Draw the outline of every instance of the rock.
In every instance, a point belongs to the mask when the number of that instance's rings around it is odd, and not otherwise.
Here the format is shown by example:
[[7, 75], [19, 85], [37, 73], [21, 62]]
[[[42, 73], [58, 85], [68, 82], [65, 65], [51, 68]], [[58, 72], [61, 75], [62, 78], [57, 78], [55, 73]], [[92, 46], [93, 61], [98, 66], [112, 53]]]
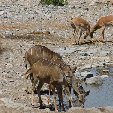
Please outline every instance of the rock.
[[103, 82], [102, 78], [99, 76], [93, 76], [95, 77], [87, 78], [86, 79], [85, 83], [88, 84], [90, 84], [101, 85]]

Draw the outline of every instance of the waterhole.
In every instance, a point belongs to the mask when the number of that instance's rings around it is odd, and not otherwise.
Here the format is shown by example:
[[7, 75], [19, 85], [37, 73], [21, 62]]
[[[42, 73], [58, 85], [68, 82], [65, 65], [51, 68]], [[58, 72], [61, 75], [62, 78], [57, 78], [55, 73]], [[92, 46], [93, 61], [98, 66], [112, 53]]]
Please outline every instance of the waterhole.
[[[90, 91], [89, 95], [85, 97], [85, 101], [84, 106], [86, 108], [96, 107], [100, 107], [113, 106], [113, 65], [106, 65], [106, 67], [103, 63], [103, 66], [98, 66], [94, 68], [85, 69], [82, 71], [86, 71], [90, 72], [90, 70], [93, 74], [93, 75], [98, 77], [103, 76], [102, 80], [102, 84], [96, 85], [82, 83], [83, 87], [85, 90], [86, 91], [90, 90]], [[73, 52], [75, 52], [76, 49], [74, 48], [69, 48], [63, 49], [65, 48], [60, 48], [59, 50], [58, 48], [56, 52], [60, 53], [61, 55], [64, 54], [68, 53], [69, 54]], [[80, 107], [77, 101], [77, 98], [72, 92], [73, 102], [74, 107]], [[76, 54], [78, 54], [85, 57], [85, 55], [81, 53], [81, 50], [82, 49], [84, 54], [85, 53], [87, 53], [87, 49], [86, 52], [84, 49], [86, 48], [82, 47], [84, 48], [79, 48], [80, 50], [80, 52]], [[92, 50], [88, 50], [88, 55], [92, 55], [89, 53], [96, 54], [96, 49], [90, 49]], [[68, 107], [68, 103], [66, 98], [64, 98], [64, 103], [66, 107], [66, 109], [70, 109]], [[100, 51], [105, 53], [105, 55], [107, 54], [103, 51]], [[104, 77], [105, 74], [105, 76], [107, 75], [108, 77]], [[99, 75], [96, 75], [97, 74]]]

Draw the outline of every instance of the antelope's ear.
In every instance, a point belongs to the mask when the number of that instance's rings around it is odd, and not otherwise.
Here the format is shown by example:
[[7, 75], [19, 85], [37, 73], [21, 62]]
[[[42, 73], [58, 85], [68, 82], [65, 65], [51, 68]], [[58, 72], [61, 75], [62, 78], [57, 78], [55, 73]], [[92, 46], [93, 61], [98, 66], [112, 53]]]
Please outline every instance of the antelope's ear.
[[75, 72], [77, 69], [76, 65], [75, 67], [73, 67], [71, 68], [72, 72], [72, 73], [76, 73]]

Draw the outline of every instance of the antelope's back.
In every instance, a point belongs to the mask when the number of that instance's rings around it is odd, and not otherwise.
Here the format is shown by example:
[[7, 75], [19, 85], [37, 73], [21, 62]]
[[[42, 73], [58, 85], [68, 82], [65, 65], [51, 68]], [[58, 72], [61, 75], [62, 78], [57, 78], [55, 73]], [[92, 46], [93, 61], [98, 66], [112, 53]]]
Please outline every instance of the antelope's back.
[[80, 26], [84, 28], [85, 29], [90, 29], [90, 26], [89, 21], [88, 23], [85, 19], [78, 17], [74, 18], [71, 20], [71, 25], [74, 29], [76, 25], [77, 26]]
[[108, 25], [112, 23], [113, 25], [113, 15], [108, 15], [110, 16], [105, 16], [100, 18], [97, 23], [98, 25], [103, 26], [108, 24]]
[[52, 51], [46, 47], [41, 45], [36, 45], [32, 47], [25, 53], [25, 57], [27, 61], [28, 61], [30, 65], [32, 65], [41, 58], [47, 59], [53, 61], [54, 63], [61, 64], [62, 58], [59, 54]]

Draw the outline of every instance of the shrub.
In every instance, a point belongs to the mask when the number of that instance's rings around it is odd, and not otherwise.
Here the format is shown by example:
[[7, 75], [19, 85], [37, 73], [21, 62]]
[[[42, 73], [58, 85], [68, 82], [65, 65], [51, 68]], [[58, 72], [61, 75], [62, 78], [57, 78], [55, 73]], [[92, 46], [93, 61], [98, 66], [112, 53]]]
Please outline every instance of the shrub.
[[67, 0], [42, 0], [39, 2], [43, 5], [50, 5], [51, 4], [55, 6], [63, 6], [68, 4]]

